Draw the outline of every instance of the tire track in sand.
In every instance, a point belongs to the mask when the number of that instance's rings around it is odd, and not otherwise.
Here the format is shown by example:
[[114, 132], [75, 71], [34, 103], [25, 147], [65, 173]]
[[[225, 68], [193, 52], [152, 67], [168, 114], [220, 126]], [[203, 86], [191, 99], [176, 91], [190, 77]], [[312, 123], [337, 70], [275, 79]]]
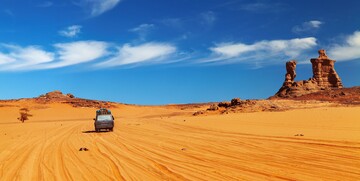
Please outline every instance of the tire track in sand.
[[[359, 143], [327, 140], [295, 139], [291, 137], [278, 137], [227, 132], [178, 124], [170, 121], [151, 119], [138, 119], [135, 124], [128, 124], [124, 122], [117, 122], [114, 132], [92, 133], [83, 133], [83, 131], [94, 129], [92, 123], [82, 121], [48, 122], [44, 121], [33, 126], [29, 122], [29, 129], [35, 129], [27, 132], [25, 136], [16, 138], [3, 149], [0, 158], [0, 174], [1, 180], [270, 180], [335, 180], [357, 180], [360, 176], [360, 166]], [[89, 147], [89, 152], [78, 152], [79, 147]]]

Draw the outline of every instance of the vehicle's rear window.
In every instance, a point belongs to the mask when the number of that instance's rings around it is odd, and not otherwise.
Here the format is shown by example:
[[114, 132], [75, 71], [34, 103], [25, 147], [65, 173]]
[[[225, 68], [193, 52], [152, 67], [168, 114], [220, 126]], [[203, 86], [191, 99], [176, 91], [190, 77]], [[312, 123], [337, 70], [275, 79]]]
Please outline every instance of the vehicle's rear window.
[[99, 115], [97, 119], [99, 121], [112, 120], [112, 115]]

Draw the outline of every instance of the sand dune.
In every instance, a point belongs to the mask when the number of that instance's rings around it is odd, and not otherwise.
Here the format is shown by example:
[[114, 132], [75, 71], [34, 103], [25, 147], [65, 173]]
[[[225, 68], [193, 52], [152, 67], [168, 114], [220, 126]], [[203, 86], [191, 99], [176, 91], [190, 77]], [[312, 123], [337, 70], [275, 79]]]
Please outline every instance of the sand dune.
[[[323, 107], [308, 109], [299, 109], [281, 112], [236, 113], [223, 115], [192, 116], [192, 113], [204, 107], [180, 108], [176, 106], [160, 106], [156, 107], [120, 105], [112, 110], [116, 118], [114, 132], [94, 132], [93, 120], [95, 108], [75, 108], [65, 104], [38, 104], [28, 101], [2, 103], [0, 107], [0, 180], [360, 180], [360, 107]], [[23, 124], [17, 120], [19, 107], [29, 107], [32, 117]], [[90, 151], [78, 151], [82, 147], [86, 147]]]

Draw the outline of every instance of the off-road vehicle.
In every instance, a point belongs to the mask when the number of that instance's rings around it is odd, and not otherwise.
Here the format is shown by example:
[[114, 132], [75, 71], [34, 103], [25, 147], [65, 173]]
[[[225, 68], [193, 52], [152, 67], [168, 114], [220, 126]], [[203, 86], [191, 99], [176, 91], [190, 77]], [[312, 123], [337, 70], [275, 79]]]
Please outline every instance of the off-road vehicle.
[[113, 131], [114, 123], [114, 119], [113, 115], [112, 115], [110, 110], [102, 108], [96, 111], [96, 118], [94, 118], [94, 123], [95, 131], [98, 132], [102, 129], [106, 129], [110, 131]]

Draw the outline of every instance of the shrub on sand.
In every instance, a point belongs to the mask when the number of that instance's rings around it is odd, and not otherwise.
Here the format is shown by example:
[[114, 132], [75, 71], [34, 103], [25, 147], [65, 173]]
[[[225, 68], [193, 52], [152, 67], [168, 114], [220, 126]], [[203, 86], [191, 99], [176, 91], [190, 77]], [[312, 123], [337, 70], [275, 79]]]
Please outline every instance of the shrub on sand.
[[33, 115], [29, 114], [29, 109], [27, 108], [22, 108], [19, 110], [20, 116], [19, 118], [16, 118], [21, 121], [23, 123], [25, 123], [23, 122], [27, 120], [30, 118], [27, 118], [32, 116]]

